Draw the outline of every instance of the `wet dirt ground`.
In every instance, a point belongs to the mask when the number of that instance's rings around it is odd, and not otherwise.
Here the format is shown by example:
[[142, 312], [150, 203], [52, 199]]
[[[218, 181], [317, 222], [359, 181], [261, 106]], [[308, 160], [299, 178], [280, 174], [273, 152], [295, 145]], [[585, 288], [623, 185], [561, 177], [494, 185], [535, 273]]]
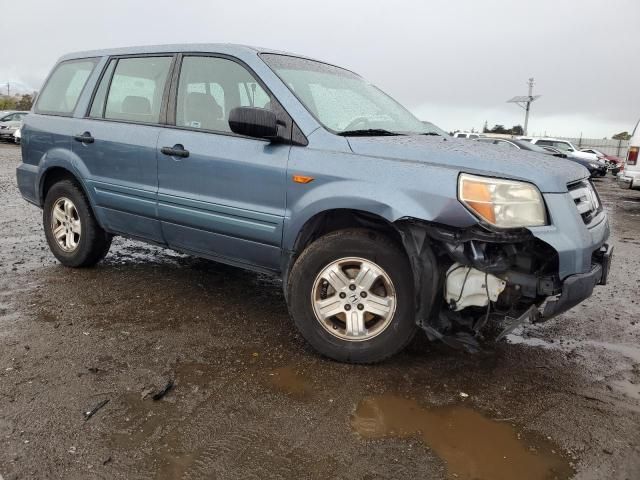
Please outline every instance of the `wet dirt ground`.
[[[481, 354], [469, 355], [427, 342], [422, 334], [405, 352], [378, 366], [349, 366], [319, 358], [297, 335], [287, 314], [278, 280], [118, 238], [106, 259], [94, 269], [74, 270], [59, 266], [47, 249], [41, 225], [41, 211], [20, 199], [14, 173], [20, 157], [19, 147], [0, 143], [0, 451], [0, 479], [26, 478], [183, 479], [318, 478], [364, 479], [533, 478], [640, 479], [640, 192], [620, 191], [610, 177], [596, 182], [612, 221], [615, 257], [609, 285], [599, 288], [592, 298], [555, 320], [521, 330]], [[171, 380], [172, 386], [160, 400], [152, 400]]]

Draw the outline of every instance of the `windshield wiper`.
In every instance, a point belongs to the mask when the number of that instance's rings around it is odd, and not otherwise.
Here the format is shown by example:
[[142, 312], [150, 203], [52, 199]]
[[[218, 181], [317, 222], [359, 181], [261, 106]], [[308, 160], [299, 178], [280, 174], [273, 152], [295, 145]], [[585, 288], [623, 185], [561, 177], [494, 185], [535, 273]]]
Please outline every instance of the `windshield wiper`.
[[344, 136], [394, 136], [403, 135], [403, 134], [382, 129], [360, 129], [358, 130], [349, 130], [337, 133], [337, 135]]
[[429, 136], [442, 136], [438, 133], [434, 132], [425, 132], [427, 133], [422, 133], [422, 135]]

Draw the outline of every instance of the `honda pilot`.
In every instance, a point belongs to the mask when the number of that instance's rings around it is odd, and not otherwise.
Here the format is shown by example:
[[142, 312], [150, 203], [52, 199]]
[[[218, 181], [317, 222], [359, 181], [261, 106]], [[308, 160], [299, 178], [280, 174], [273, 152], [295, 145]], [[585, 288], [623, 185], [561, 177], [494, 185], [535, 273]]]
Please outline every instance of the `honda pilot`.
[[243, 46], [199, 45], [150, 46], [75, 53], [62, 57], [53, 69], [22, 129], [22, 162], [16, 170], [19, 189], [26, 200], [43, 209], [43, 230], [53, 255], [66, 267], [91, 267], [106, 256], [114, 236], [129, 237], [189, 254], [281, 277], [291, 318], [308, 343], [329, 358], [352, 363], [376, 363], [402, 350], [418, 330], [453, 345], [472, 346], [489, 324], [511, 325], [548, 320], [588, 298], [596, 285], [606, 283], [611, 255], [608, 218], [584, 166], [550, 156], [449, 137], [436, 127], [421, 121], [374, 85], [347, 69], [297, 55]]

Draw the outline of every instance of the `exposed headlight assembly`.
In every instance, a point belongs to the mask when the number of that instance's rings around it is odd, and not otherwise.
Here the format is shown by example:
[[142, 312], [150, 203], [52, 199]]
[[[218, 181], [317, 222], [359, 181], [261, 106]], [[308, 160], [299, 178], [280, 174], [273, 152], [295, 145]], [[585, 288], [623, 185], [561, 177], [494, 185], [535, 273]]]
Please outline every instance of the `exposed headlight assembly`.
[[547, 224], [545, 204], [539, 191], [534, 185], [524, 182], [471, 175], [462, 173], [459, 177], [458, 188], [458, 199], [477, 216], [492, 225], [502, 228], [509, 228], [539, 226]]

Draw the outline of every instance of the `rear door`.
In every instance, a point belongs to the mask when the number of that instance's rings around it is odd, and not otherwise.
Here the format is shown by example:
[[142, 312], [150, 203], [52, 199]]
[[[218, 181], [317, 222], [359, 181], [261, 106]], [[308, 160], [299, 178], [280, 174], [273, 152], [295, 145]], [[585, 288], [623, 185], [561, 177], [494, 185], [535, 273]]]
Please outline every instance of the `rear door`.
[[180, 69], [176, 71], [169, 112], [176, 128], [164, 128], [160, 135], [158, 165], [159, 190], [158, 199], [158, 212], [166, 242], [175, 248], [214, 257], [224, 261], [273, 270], [279, 269], [285, 202], [285, 182], [287, 162], [290, 146], [237, 135], [231, 132], [228, 123], [229, 110], [239, 106], [251, 106], [270, 109], [276, 108], [275, 101], [248, 68], [234, 59], [207, 55], [186, 55], [180, 59]]
[[96, 212], [105, 227], [110, 231], [157, 242], [164, 242], [156, 210], [158, 185], [157, 178], [157, 143], [161, 129], [160, 124], [166, 115], [166, 97], [174, 56], [164, 54], [113, 58], [107, 63], [97, 88], [87, 117], [76, 121], [74, 133], [73, 150], [81, 162], [81, 168], [96, 204]]

